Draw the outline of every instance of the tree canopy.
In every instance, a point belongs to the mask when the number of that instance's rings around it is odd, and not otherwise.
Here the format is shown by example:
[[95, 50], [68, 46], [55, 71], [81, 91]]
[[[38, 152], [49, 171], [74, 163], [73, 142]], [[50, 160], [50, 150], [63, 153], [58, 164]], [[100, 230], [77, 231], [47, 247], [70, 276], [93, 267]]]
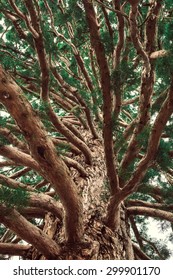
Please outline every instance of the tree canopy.
[[[148, 217], [156, 219], [163, 231], [172, 227], [173, 219], [173, 99], [173, 2], [169, 0], [56, 0], [40, 0], [6, 1], [0, 0], [0, 165], [0, 255], [19, 255], [25, 258], [39, 258], [38, 252], [42, 255], [42, 259], [57, 259], [68, 258], [65, 254], [68, 249], [73, 258], [164, 259], [170, 257], [170, 251], [162, 241], [147, 235]], [[124, 254], [116, 249], [116, 240], [121, 236], [126, 242], [126, 249]], [[114, 245], [112, 253], [106, 253], [105, 246], [111, 247], [106, 236], [111, 236]], [[81, 255], [75, 247], [75, 256], [72, 252], [75, 243]], [[168, 237], [171, 242], [173, 237], [171, 232]], [[99, 232], [105, 237], [105, 241], [100, 237]], [[87, 255], [82, 249], [87, 249]]]

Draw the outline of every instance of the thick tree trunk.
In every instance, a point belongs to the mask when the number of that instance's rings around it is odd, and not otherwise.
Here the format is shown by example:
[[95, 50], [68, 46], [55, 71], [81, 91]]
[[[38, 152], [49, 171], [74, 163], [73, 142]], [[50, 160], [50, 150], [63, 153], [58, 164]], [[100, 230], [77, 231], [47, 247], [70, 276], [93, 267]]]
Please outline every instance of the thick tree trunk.
[[[73, 244], [68, 244], [61, 242], [63, 234], [62, 228], [62, 224], [50, 214], [47, 214], [43, 231], [56, 241], [61, 249], [61, 251], [56, 259], [61, 260], [133, 260], [134, 256], [133, 247], [130, 235], [130, 230], [125, 211], [122, 207], [121, 210], [121, 221], [119, 230], [114, 232], [110, 229], [101, 221], [100, 214], [97, 210], [91, 214], [89, 219], [85, 221], [85, 241], [79, 245], [79, 243]], [[32, 247], [27, 253], [24, 258], [31, 260], [43, 260], [48, 259], [43, 255], [39, 251]]]

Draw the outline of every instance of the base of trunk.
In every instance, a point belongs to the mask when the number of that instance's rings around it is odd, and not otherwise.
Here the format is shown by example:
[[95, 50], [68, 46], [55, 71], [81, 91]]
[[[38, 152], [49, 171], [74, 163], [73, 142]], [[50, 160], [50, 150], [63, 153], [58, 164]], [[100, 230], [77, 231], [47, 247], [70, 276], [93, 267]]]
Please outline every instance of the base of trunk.
[[[61, 248], [61, 253], [57, 259], [62, 260], [127, 260], [134, 259], [132, 244], [131, 240], [130, 235], [129, 225], [124, 210], [121, 210], [121, 217], [120, 228], [114, 232], [110, 229], [101, 221], [99, 213], [96, 210], [85, 223], [85, 229], [84, 242], [76, 244], [71, 244], [63, 242], [64, 234], [63, 229], [60, 223], [56, 220], [49, 214], [46, 218], [46, 222], [44, 227], [44, 231], [56, 241]], [[36, 260], [45, 260], [46, 258], [34, 248], [31, 248], [27, 254], [25, 259]], [[49, 227], [49, 232], [45, 229]]]

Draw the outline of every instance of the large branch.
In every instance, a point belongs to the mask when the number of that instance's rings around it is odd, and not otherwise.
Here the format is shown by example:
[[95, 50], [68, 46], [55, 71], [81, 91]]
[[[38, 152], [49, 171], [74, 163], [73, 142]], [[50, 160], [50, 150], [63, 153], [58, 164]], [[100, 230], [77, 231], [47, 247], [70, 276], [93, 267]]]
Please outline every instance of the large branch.
[[56, 191], [60, 198], [62, 202], [65, 209], [65, 219], [67, 239], [73, 242], [81, 239], [83, 235], [82, 222], [81, 215], [82, 217], [82, 206], [78, 197], [74, 183], [71, 178], [69, 174], [66, 166], [58, 155], [54, 146], [38, 116], [33, 110], [30, 104], [23, 95], [20, 88], [17, 85], [1, 67], [0, 69], [0, 101], [7, 109], [10, 114], [15, 120], [20, 128], [30, 148], [31, 155], [35, 160], [43, 171], [44, 172], [44, 176], [52, 185]]
[[173, 204], [157, 203], [153, 203], [140, 200], [135, 200], [129, 199], [127, 202], [127, 206], [130, 207], [138, 206], [151, 208], [163, 210], [173, 211]]
[[111, 192], [115, 194], [119, 189], [119, 182], [115, 162], [113, 147], [113, 139], [112, 130], [113, 126], [112, 113], [112, 98], [111, 91], [110, 74], [108, 65], [107, 60], [105, 54], [104, 46], [101, 40], [99, 32], [99, 26], [94, 8], [92, 2], [88, 0], [83, 0], [85, 11], [90, 33], [91, 43], [92, 46], [95, 51], [96, 56], [99, 68], [100, 76], [100, 80], [103, 97], [103, 113], [104, 123], [103, 130], [104, 146], [106, 162], [108, 176], [110, 181]]
[[18, 139], [10, 130], [6, 128], [0, 127], [0, 135], [3, 135], [10, 143], [19, 148], [19, 149], [24, 151], [28, 151], [28, 148], [25, 143]]
[[30, 245], [22, 245], [18, 244], [4, 243], [0, 243], [0, 254], [7, 255], [9, 255], [24, 256], [31, 247]]
[[122, 192], [122, 196], [125, 198], [126, 197], [134, 191], [136, 190], [138, 184], [143, 178], [149, 166], [152, 162], [155, 159], [158, 148], [163, 130], [165, 129], [166, 124], [170, 117], [173, 112], [173, 82], [172, 80], [170, 88], [169, 93], [158, 114], [155, 120], [151, 133], [148, 143], [148, 146], [146, 154], [139, 163], [135, 171], [130, 179], [125, 186]]
[[46, 55], [46, 53], [43, 36], [41, 28], [40, 20], [35, 8], [32, 0], [26, 0], [24, 1], [30, 15], [31, 23], [30, 23], [28, 18], [28, 21], [26, 16], [26, 22], [28, 26], [28, 27], [32, 27], [36, 32], [38, 36], [34, 36], [33, 32], [32, 32], [36, 50], [37, 52], [39, 62], [42, 76], [41, 78], [42, 80], [42, 84], [41, 89], [42, 87], [41, 96], [44, 101], [47, 101], [49, 97], [49, 67]]
[[108, 207], [107, 218], [107, 222], [106, 220], [107, 225], [113, 229], [118, 225], [117, 221], [119, 220], [118, 211], [119, 213], [120, 203], [132, 193], [137, 190], [137, 187], [144, 177], [148, 168], [151, 164], [155, 158], [157, 152], [161, 137], [163, 131], [169, 118], [173, 112], [173, 80], [170, 87], [169, 93], [158, 114], [154, 123], [148, 143], [148, 148], [145, 156], [142, 158], [133, 174], [122, 190], [114, 196], [111, 197], [110, 202]]
[[16, 164], [19, 165], [23, 165], [31, 168], [35, 170], [41, 174], [41, 169], [39, 165], [30, 155], [25, 153], [21, 151], [15, 147], [12, 147], [8, 145], [3, 145], [5, 146], [0, 146], [0, 155], [7, 158], [11, 160]]
[[[151, 116], [150, 110], [151, 106], [153, 90], [155, 79], [155, 65], [151, 59], [150, 54], [155, 51], [156, 46], [156, 42], [157, 26], [158, 16], [161, 6], [159, 1], [156, 6], [152, 14], [149, 18], [146, 24], [146, 36], [145, 34], [146, 42], [146, 50], [144, 50], [144, 46], [141, 45], [139, 41], [139, 34], [135, 32], [136, 25], [137, 7], [137, 3], [140, 1], [128, 1], [132, 3], [131, 12], [131, 26], [132, 30], [131, 31], [133, 40], [134, 40], [141, 50], [139, 53], [140, 55], [143, 51], [146, 62], [146, 73], [148, 70], [148, 75], [142, 75], [141, 80], [141, 86], [139, 100], [139, 107], [138, 120], [137, 125], [129, 142], [127, 150], [123, 158], [121, 164], [121, 169], [123, 174], [127, 168], [133, 161], [138, 155], [141, 147], [139, 143], [138, 138], [140, 134], [146, 128], [149, 123]], [[121, 183], [123, 188], [124, 182]], [[133, 14], [134, 11], [134, 16]]]
[[145, 216], [154, 217], [166, 220], [172, 223], [173, 221], [173, 213], [167, 211], [151, 208], [139, 206], [129, 207], [128, 206], [127, 211], [128, 215], [140, 215]]
[[43, 254], [48, 260], [51, 259], [57, 259], [58, 256], [60, 252], [60, 250], [59, 246], [38, 228], [34, 225], [29, 222], [20, 214], [16, 210], [11, 208], [11, 209], [5, 207], [1, 205], [0, 208], [0, 222], [2, 223], [13, 231], [24, 240], [30, 244], [31, 244]]
[[[54, 199], [47, 195], [42, 193], [37, 193], [33, 192], [36, 190], [30, 186], [24, 184], [20, 182], [18, 182], [13, 179], [9, 178], [4, 175], [0, 174], [0, 182], [1, 184], [5, 183], [8, 187], [15, 189], [21, 188], [22, 189], [27, 191], [28, 197], [28, 204], [27, 206], [39, 207], [48, 211], [52, 213], [61, 220], [63, 216], [62, 211], [58, 206], [57, 202]], [[0, 187], [1, 189], [1, 185]]]

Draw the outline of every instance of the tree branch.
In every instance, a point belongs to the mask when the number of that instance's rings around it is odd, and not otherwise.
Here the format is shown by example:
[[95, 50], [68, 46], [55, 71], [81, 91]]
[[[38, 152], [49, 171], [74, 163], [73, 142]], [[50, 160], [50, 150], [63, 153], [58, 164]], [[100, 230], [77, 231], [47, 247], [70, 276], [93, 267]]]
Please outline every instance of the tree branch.
[[135, 206], [137, 207], [128, 207], [127, 210], [128, 215], [140, 215], [154, 217], [166, 220], [171, 222], [172, 224], [173, 220], [173, 213], [167, 211], [151, 208], [139, 206]]
[[18, 244], [4, 243], [0, 243], [0, 254], [6, 255], [7, 253], [7, 255], [24, 256], [26, 253], [31, 247], [31, 245], [22, 245]]
[[109, 69], [107, 61], [105, 54], [104, 46], [101, 40], [99, 32], [99, 26], [93, 5], [91, 1], [87, 0], [83, 0], [87, 20], [90, 32], [91, 44], [95, 52], [99, 68], [100, 76], [100, 80], [103, 97], [103, 113], [104, 123], [103, 130], [104, 146], [106, 162], [108, 177], [110, 181], [110, 185], [112, 194], [115, 194], [119, 189], [119, 182], [115, 162], [113, 147], [113, 140], [112, 129], [113, 125], [112, 116], [112, 97], [111, 93], [110, 74]]
[[45, 177], [52, 185], [59, 196], [62, 202], [65, 209], [65, 224], [67, 239], [72, 242], [76, 242], [80, 240], [83, 236], [82, 219], [82, 206], [76, 191], [74, 183], [70, 177], [66, 166], [57, 154], [56, 150], [51, 140], [48, 136], [43, 125], [37, 115], [33, 110], [30, 104], [24, 97], [20, 89], [12, 79], [6, 74], [2, 68], [0, 68], [0, 100], [14, 119], [15, 119], [23, 134], [26, 140], [30, 147], [31, 154], [37, 163], [37, 165], [43, 172]]
[[141, 250], [140, 249], [134, 242], [133, 244], [133, 249], [135, 254], [137, 254], [137, 255], [140, 259], [141, 260], [152, 260]]
[[31, 244], [43, 254], [48, 260], [53, 259], [57, 259], [57, 258], [60, 253], [60, 249], [58, 245], [39, 229], [35, 226], [29, 222], [20, 214], [14, 209], [10, 209], [5, 207], [1, 205], [0, 208], [0, 222], [2, 222], [5, 226], [9, 228], [13, 231], [24, 240], [30, 244]]

